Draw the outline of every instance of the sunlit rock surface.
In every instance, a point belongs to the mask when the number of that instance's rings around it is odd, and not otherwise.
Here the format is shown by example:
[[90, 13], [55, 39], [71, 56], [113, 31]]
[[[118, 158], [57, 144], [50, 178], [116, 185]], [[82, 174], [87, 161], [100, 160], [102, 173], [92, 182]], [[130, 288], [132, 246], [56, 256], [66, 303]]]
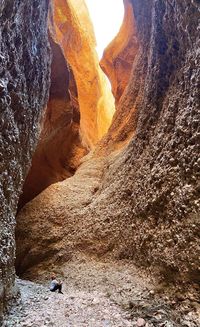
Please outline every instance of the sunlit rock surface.
[[38, 138], [39, 126], [42, 112], [46, 105], [49, 87], [49, 76], [50, 60], [47, 33], [47, 12], [48, 8], [47, 1], [42, 0], [34, 1], [12, 1], [1, 1], [0, 8], [0, 117], [0, 201], [1, 205], [0, 216], [0, 318], [3, 309], [9, 297], [13, 295], [14, 279], [15, 275], [14, 270], [15, 243], [14, 239], [15, 217], [19, 197], [27, 171], [31, 163], [31, 158]]
[[114, 111], [114, 99], [105, 77], [99, 65], [98, 58], [95, 48], [96, 44], [94, 33], [87, 8], [84, 1], [56, 1], [52, 2], [52, 10], [50, 14], [49, 24], [52, 54], [52, 65], [50, 97], [42, 128], [40, 140], [32, 161], [32, 165], [24, 185], [23, 193], [20, 199], [19, 208], [29, 201], [51, 184], [60, 181], [73, 175], [80, 163], [81, 158], [87, 153], [106, 132], [111, 123], [112, 118]]
[[[116, 103], [116, 111], [114, 115], [113, 120], [108, 132], [102, 140], [100, 145], [96, 151], [102, 154], [109, 153], [115, 150], [118, 150], [124, 146], [134, 137], [137, 125], [137, 108], [140, 106], [143, 99], [143, 93], [145, 85], [146, 66], [140, 62], [144, 62], [144, 58], [147, 54], [145, 49], [146, 45], [142, 44], [141, 33], [138, 32], [138, 27], [135, 16], [136, 7], [133, 7], [130, 0], [125, 0], [124, 3], [125, 11], [123, 23], [121, 29], [116, 37], [105, 50], [101, 63], [102, 68], [108, 76], [111, 81], [113, 94], [115, 95]], [[146, 16], [142, 19], [147, 20]], [[145, 33], [149, 33], [148, 29]]]
[[103, 70], [109, 78], [111, 82], [112, 86], [112, 91], [114, 95], [117, 105], [124, 91], [128, 84], [131, 73], [134, 60], [138, 52], [139, 45], [136, 28], [135, 21], [132, 4], [130, 0], [124, 0], [125, 9], [124, 20], [119, 32], [112, 42], [108, 46], [105, 50], [102, 58], [100, 64]]
[[199, 60], [199, 5], [197, 1], [175, 1], [172, 6], [166, 1], [133, 0], [135, 22], [140, 43], [138, 53], [134, 61], [130, 81], [120, 101], [119, 116], [115, 115], [115, 119], [109, 131], [104, 145], [125, 143], [131, 137], [130, 144], [115, 156], [89, 158], [78, 170], [74, 177], [50, 187], [26, 206], [18, 216], [17, 241], [17, 266], [19, 273], [29, 269], [30, 274], [33, 265], [39, 264], [48, 267], [50, 262], [56, 265], [67, 261], [77, 251], [83, 251], [97, 255], [109, 254], [116, 257], [133, 259], [137, 264], [151, 267], [152, 271], [161, 274], [167, 281], [197, 283], [199, 278], [199, 189], [198, 185], [200, 164], [199, 159]]
[[114, 111], [114, 100], [106, 79], [99, 65], [99, 60], [95, 48], [96, 43], [93, 29], [84, 0], [54, 0], [53, 3], [52, 32], [55, 38], [62, 48], [65, 58], [69, 63], [73, 71], [77, 86], [79, 103], [81, 116], [80, 128], [83, 144], [90, 148], [92, 148], [107, 131], [111, 123]]

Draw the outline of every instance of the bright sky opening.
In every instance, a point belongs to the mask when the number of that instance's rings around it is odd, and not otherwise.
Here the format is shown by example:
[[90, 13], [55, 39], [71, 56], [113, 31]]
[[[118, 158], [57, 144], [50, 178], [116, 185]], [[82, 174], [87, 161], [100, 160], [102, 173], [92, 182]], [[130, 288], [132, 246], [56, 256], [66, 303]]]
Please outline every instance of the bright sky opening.
[[85, 0], [90, 13], [90, 16], [92, 20], [95, 32], [97, 43], [97, 51], [100, 59], [101, 58], [104, 50], [117, 34], [121, 26], [123, 19], [124, 13], [124, 9], [123, 0]]

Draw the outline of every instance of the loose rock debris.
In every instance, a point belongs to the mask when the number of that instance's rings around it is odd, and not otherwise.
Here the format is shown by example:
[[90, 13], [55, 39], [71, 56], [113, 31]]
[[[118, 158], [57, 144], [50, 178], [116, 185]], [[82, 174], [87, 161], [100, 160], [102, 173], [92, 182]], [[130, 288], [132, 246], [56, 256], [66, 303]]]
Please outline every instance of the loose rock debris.
[[136, 269], [127, 263], [96, 262], [92, 260], [83, 260], [81, 261], [68, 263], [60, 272], [63, 279], [63, 290], [64, 294], [51, 293], [48, 288], [49, 285], [48, 274], [41, 273], [40, 283], [17, 279], [17, 282], [21, 295], [16, 304], [12, 306], [3, 323], [3, 327], [42, 327], [46, 326], [65, 327], [155, 327], [200, 327], [200, 321], [197, 312], [190, 311], [189, 305], [185, 311], [182, 311], [172, 307], [172, 303], [161, 298], [157, 298], [154, 294], [153, 286], [148, 279], [138, 273]]

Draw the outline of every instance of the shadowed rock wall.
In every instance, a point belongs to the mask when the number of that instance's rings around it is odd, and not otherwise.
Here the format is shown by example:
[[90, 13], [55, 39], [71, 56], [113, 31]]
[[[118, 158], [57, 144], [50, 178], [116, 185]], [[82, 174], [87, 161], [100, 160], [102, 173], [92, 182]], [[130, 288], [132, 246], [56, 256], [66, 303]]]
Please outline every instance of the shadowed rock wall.
[[19, 197], [27, 171], [30, 165], [32, 154], [35, 148], [38, 137], [39, 129], [39, 124], [42, 112], [46, 105], [49, 87], [50, 55], [47, 36], [47, 21], [48, 1], [44, 0], [27, 1], [1, 0], [0, 3], [0, 117], [0, 200], [1, 204], [0, 219], [0, 317], [8, 298], [13, 294], [14, 280], [15, 275], [14, 268], [15, 246], [14, 234], [15, 224], [15, 216]]
[[[113, 199], [108, 203], [98, 202], [104, 209], [112, 224], [111, 230], [119, 230], [119, 249], [118, 256], [132, 258], [139, 264], [153, 266], [163, 273], [166, 278], [179, 280], [180, 276], [191, 282], [197, 281], [199, 272], [199, 191], [199, 136], [200, 106], [199, 93], [200, 73], [199, 68], [200, 59], [199, 50], [200, 42], [198, 30], [200, 15], [199, 1], [138, 1], [133, 2], [135, 16], [141, 47], [140, 55], [125, 96], [124, 101], [137, 101], [136, 92], [139, 83], [143, 95], [140, 102], [136, 106], [134, 119], [136, 126], [135, 136], [121, 156], [119, 163], [115, 162], [107, 177], [103, 188], [107, 199]], [[121, 209], [114, 217], [106, 208], [114, 206]]]
[[20, 208], [25, 204], [50, 185], [56, 182], [60, 181], [73, 175], [80, 163], [80, 159], [87, 153], [86, 149], [82, 146], [79, 134], [80, 122], [80, 114], [79, 107], [74, 102], [74, 98], [76, 98], [76, 84], [72, 73], [64, 57], [60, 47], [50, 36], [50, 42], [52, 54], [51, 75], [51, 83], [49, 100], [43, 123], [42, 130], [37, 148], [34, 154], [31, 167], [23, 187], [23, 193], [20, 198], [19, 207]]
[[[96, 157], [87, 161], [82, 165], [73, 178], [50, 187], [23, 208], [18, 217], [17, 241], [18, 245], [18, 269], [22, 272], [36, 264], [42, 265], [50, 260], [56, 264], [69, 258], [69, 254], [79, 250], [101, 255], [108, 253], [118, 258], [132, 258], [138, 265], [149, 266], [169, 280], [186, 281], [192, 284], [198, 281], [199, 271], [199, 167], [199, 85], [200, 81], [199, 34], [198, 26], [200, 15], [199, 1], [132, 0], [135, 22], [140, 43], [138, 53], [134, 61], [130, 81], [120, 101], [120, 106], [126, 111], [121, 110], [121, 117], [115, 119], [101, 145], [100, 150], [111, 149], [131, 137], [130, 144], [116, 156], [99, 158], [99, 147], [96, 152]], [[130, 115], [126, 121], [127, 111]], [[48, 238], [44, 237], [48, 230]], [[48, 215], [48, 221], [44, 220]]]

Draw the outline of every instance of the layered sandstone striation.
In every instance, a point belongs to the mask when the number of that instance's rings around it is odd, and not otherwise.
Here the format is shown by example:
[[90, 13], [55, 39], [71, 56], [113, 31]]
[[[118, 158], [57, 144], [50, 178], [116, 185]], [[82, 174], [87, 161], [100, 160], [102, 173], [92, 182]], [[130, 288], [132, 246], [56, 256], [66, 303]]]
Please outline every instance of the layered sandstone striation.
[[40, 1], [6, 1], [2, 0], [0, 7], [0, 111], [1, 116], [0, 123], [0, 198], [1, 205], [0, 220], [0, 317], [8, 299], [13, 294], [15, 271], [14, 273], [15, 239], [14, 235], [15, 223], [15, 218], [19, 196], [23, 185], [26, 174], [31, 162], [31, 158], [37, 142], [41, 117], [42, 112], [46, 105], [48, 95], [49, 83], [50, 53], [48, 45], [47, 30], [47, 20], [48, 2], [44, 0]]
[[155, 271], [161, 273], [167, 280], [186, 281], [191, 284], [198, 281], [199, 271], [199, 188], [198, 184], [200, 163], [199, 158], [199, 43], [198, 23], [200, 14], [198, 2], [186, 0], [173, 2], [173, 6], [167, 1], [132, 0], [135, 23], [140, 44], [133, 66], [129, 83], [120, 101], [121, 108], [129, 109], [130, 119], [126, 120], [125, 113], [115, 119], [107, 135], [107, 146], [113, 142], [117, 145], [128, 140], [132, 134], [131, 142], [121, 151], [102, 158], [96, 151], [96, 157], [88, 157], [72, 178], [48, 188], [25, 207], [18, 216], [17, 241], [17, 268], [19, 272], [31, 271], [32, 267], [39, 264], [44, 267], [50, 263], [59, 264], [67, 261], [77, 250], [98, 255], [109, 254], [118, 258], [134, 259], [138, 265], [149, 266]]
[[80, 126], [80, 130], [83, 144], [90, 149], [96, 144], [107, 131], [111, 123], [115, 108], [114, 99], [108, 85], [108, 83], [100, 67], [98, 57], [95, 49], [96, 43], [92, 24], [91, 23], [87, 7], [84, 0], [73, 0], [68, 1], [64, 0], [53, 0], [52, 28], [51, 29], [55, 39], [60, 45], [63, 50], [63, 54], [71, 66], [77, 86], [79, 106], [81, 115]]

